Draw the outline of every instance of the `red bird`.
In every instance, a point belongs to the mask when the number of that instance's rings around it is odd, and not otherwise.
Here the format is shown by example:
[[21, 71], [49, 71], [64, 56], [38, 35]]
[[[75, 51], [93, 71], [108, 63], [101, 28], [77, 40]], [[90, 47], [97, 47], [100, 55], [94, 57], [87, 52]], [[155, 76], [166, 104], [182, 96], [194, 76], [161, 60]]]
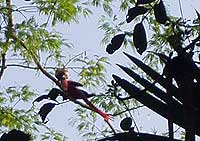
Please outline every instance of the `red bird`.
[[77, 82], [68, 80], [69, 73], [68, 72], [66, 69], [62, 69], [62, 70], [56, 72], [56, 76], [61, 83], [63, 90], [67, 93], [70, 98], [77, 99], [83, 99], [86, 104], [91, 108], [91, 110], [99, 114], [103, 117], [105, 121], [108, 121], [110, 118], [110, 116], [104, 112], [99, 109], [88, 100], [89, 97], [94, 96], [94, 94], [89, 94], [85, 91], [78, 88], [76, 87], [81, 86], [83, 85]]

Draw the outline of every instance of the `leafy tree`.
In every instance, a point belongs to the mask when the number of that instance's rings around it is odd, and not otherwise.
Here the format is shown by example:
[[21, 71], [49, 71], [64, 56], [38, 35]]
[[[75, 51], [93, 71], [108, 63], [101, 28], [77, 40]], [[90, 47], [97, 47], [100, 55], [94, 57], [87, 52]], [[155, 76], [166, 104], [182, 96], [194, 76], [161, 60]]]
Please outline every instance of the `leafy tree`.
[[[103, 74], [105, 70], [104, 63], [108, 63], [105, 57], [96, 56], [95, 60], [92, 60], [84, 56], [84, 52], [73, 57], [68, 60], [61, 54], [65, 47], [71, 48], [72, 44], [67, 42], [67, 40], [63, 39], [61, 34], [54, 30], [54, 27], [59, 23], [69, 23], [78, 21], [78, 16], [82, 15], [86, 16], [92, 12], [82, 3], [75, 0], [57, 1], [45, 1], [41, 0], [29, 1], [23, 5], [13, 5], [11, 0], [0, 1], [1, 13], [1, 38], [0, 42], [1, 62], [0, 78], [2, 79], [8, 68], [13, 67], [20, 67], [41, 72], [52, 81], [59, 85], [59, 82], [51, 75], [57, 68], [68, 67], [67, 64], [74, 60], [81, 66], [77, 69], [80, 74], [80, 79], [83, 84], [89, 86], [95, 86], [104, 81], [104, 76]], [[1, 92], [1, 132], [3, 133], [13, 129], [19, 129], [23, 131], [31, 133], [33, 137], [43, 140], [47, 140], [51, 139], [58, 140], [65, 140], [66, 137], [43, 124], [39, 118], [37, 113], [36, 107], [32, 106], [30, 108], [19, 108], [17, 103], [26, 103], [32, 101], [37, 96], [36, 93], [31, 91], [28, 86], [23, 86], [21, 89], [15, 86], [7, 88]], [[40, 130], [45, 130], [41, 136], [37, 136]], [[18, 15], [22, 15], [23, 19], [17, 19]], [[9, 62], [9, 59], [14, 60], [14, 64]], [[54, 64], [56, 66], [47, 66], [50, 64]], [[38, 16], [32, 16], [37, 13], [40, 15]], [[79, 102], [73, 101], [77, 104], [81, 104]], [[30, 16], [28, 13], [34, 13]], [[40, 21], [45, 18], [44, 22]], [[76, 69], [75, 67], [70, 69]]]
[[[191, 23], [182, 17], [182, 18], [173, 17], [165, 14], [160, 16], [159, 13], [165, 13], [163, 6], [159, 0], [152, 1], [142, 4], [146, 1], [125, 0], [117, 2], [113, 0], [89, 0], [85, 2], [81, 2], [76, 0], [51, 0], [47, 1], [41, 0], [34, 0], [23, 6], [13, 5], [11, 0], [0, 0], [1, 24], [1, 41], [0, 39], [1, 63], [0, 78], [4, 77], [4, 74], [9, 67], [14, 66], [35, 70], [41, 73], [57, 85], [62, 90], [61, 85], [52, 74], [58, 68], [68, 67], [69, 63], [74, 61], [79, 65], [78, 72], [80, 78], [80, 82], [87, 88], [97, 88], [98, 84], [105, 83], [105, 65], [109, 61], [104, 57], [98, 56], [94, 59], [86, 58], [83, 53], [76, 55], [68, 60], [62, 53], [66, 47], [72, 47], [71, 43], [62, 38], [62, 34], [58, 33], [55, 28], [58, 23], [67, 23], [78, 22], [78, 18], [82, 15], [86, 17], [92, 13], [91, 6], [103, 8], [105, 14], [101, 18], [99, 24], [99, 28], [105, 30], [105, 35], [102, 41], [103, 45], [107, 45], [107, 53], [113, 53], [123, 45], [134, 47], [139, 54], [143, 54], [145, 62], [154, 68], [160, 69], [163, 64], [157, 56], [152, 53], [153, 52], [157, 53], [164, 52], [167, 54], [176, 49], [176, 45], [183, 45], [189, 42], [199, 34], [199, 13], [197, 12], [197, 18]], [[28, 89], [27, 85], [18, 90], [16, 87], [10, 87], [2, 91], [1, 100], [2, 125], [3, 132], [10, 130], [14, 128], [29, 132], [35, 137], [39, 133], [38, 128], [45, 128], [47, 132], [44, 132], [39, 138], [43, 140], [53, 139], [56, 140], [64, 140], [65, 137], [51, 129], [42, 123], [35, 112], [36, 110], [34, 106], [29, 110], [15, 108], [16, 103], [29, 101], [34, 99], [36, 94]], [[133, 119], [131, 110], [135, 109], [143, 106], [135, 100], [134, 100], [112, 80], [104, 90], [92, 98], [92, 103], [110, 113], [112, 117], [119, 116], [119, 118], [130, 116]], [[111, 127], [103, 123], [103, 127], [97, 127], [96, 123], [99, 123], [97, 116], [94, 112], [87, 110], [88, 107], [84, 105], [79, 101], [69, 99], [80, 106], [75, 109], [77, 116], [71, 118], [71, 123], [77, 126], [84, 139], [104, 137], [112, 133]], [[6, 58], [7, 56], [12, 57], [22, 58], [21, 62], [15, 61], [15, 64], [10, 64]], [[151, 38], [147, 39], [144, 30], [148, 25], [152, 31]], [[65, 103], [65, 101], [58, 101], [53, 98], [54, 102], [53, 106], [50, 104], [51, 107]], [[22, 15], [23, 17], [20, 22], [15, 22], [16, 19], [15, 14]], [[120, 14], [115, 14], [113, 5], [118, 6]], [[195, 44], [194, 52], [197, 52], [199, 44]], [[127, 17], [126, 21], [123, 21], [121, 17]], [[45, 19], [45, 22], [41, 22], [40, 18]], [[44, 98], [52, 99], [49, 95]], [[40, 14], [37, 16], [32, 16], [36, 13]], [[30, 12], [34, 12], [34, 14], [30, 16]], [[130, 68], [135, 69], [135, 65]], [[68, 68], [73, 70], [77, 68]], [[48, 65], [54, 64], [53, 67]], [[135, 81], [133, 84], [138, 85]], [[151, 52], [146, 52], [147, 49]], [[4, 97], [9, 94], [9, 97]], [[134, 23], [134, 30], [132, 25]], [[134, 33], [134, 37], [131, 35]], [[52, 108], [49, 109], [49, 113]], [[27, 125], [33, 125], [32, 127]]]
[[[199, 19], [199, 13], [196, 9], [196, 17], [192, 21], [184, 19], [183, 17], [175, 17], [167, 15], [165, 6], [162, 0], [158, 1], [155, 0], [149, 1], [138, 0], [135, 5], [130, 8], [127, 13], [126, 24], [125, 22], [118, 24], [116, 19], [117, 15], [113, 20], [113, 23], [111, 24], [105, 20], [105, 15], [101, 27], [107, 33], [103, 41], [107, 42], [108, 39], [112, 38], [106, 49], [109, 54], [112, 54], [121, 47], [123, 40], [126, 46], [127, 39], [131, 46], [135, 48], [137, 52], [141, 55], [145, 52], [145, 58], [143, 58], [148, 64], [155, 68], [159, 69], [163, 67], [162, 64], [164, 62], [164, 66], [162, 76], [144, 64], [136, 58], [126, 53], [125, 54], [130, 59], [147, 74], [154, 80], [153, 85], [146, 80], [142, 78], [133, 71], [123, 66], [119, 65], [119, 67], [144, 87], [146, 89], [141, 90], [128, 82], [128, 81], [114, 75], [113, 76], [117, 83], [133, 97], [151, 109], [162, 115], [161, 110], [155, 110], [159, 107], [160, 109], [164, 108], [161, 103], [155, 104], [156, 100], [149, 95], [147, 91], [160, 98], [163, 100], [164, 96], [157, 95], [157, 91], [161, 91], [157, 87], [149, 88], [158, 82], [167, 91], [166, 94], [172, 94], [174, 90], [178, 88], [181, 93], [172, 95], [175, 97], [182, 103], [181, 109], [183, 110], [182, 114], [182, 125], [178, 124], [186, 129], [186, 140], [194, 140], [194, 134], [199, 134], [198, 131], [199, 127], [198, 122], [194, 119], [198, 119], [198, 115], [193, 108], [199, 109], [199, 107], [195, 101], [195, 99], [199, 99], [199, 96], [196, 91], [195, 85], [199, 83], [197, 74], [199, 74], [198, 61], [194, 61], [197, 56], [198, 58], [199, 36], [199, 23], [197, 22]], [[168, 116], [163, 116], [168, 119], [169, 135], [170, 140], [173, 140], [173, 120], [175, 123], [176, 114], [170, 118], [169, 114]], [[153, 32], [147, 45], [147, 41], [145, 29], [145, 25], [149, 26]], [[133, 23], [134, 27], [133, 31], [127, 32], [121, 25], [128, 24]], [[169, 103], [175, 100], [171, 96], [172, 100], [164, 100], [167, 104], [168, 109], [170, 114], [170, 108], [173, 112], [171, 105], [175, 106], [176, 104]], [[119, 138], [116, 136], [111, 139], [121, 139], [119, 134]], [[187, 106], [191, 104], [192, 102], [194, 107]], [[181, 10], [181, 4], [179, 0], [179, 5]], [[183, 58], [190, 61], [185, 62]], [[121, 37], [121, 39], [116, 40], [114, 39]], [[152, 105], [153, 103], [157, 106], [157, 108]], [[188, 69], [194, 67], [196, 69]], [[171, 54], [176, 52], [176, 55]], [[124, 36], [128, 36], [125, 39]], [[151, 48], [147, 46], [149, 44]], [[167, 56], [164, 54], [170, 54]], [[193, 67], [189, 67], [191, 64]], [[195, 90], [190, 92], [189, 90]], [[146, 52], [147, 50], [151, 53]], [[195, 79], [196, 83], [193, 79]]]
[[[98, 1], [89, 1], [83, 3], [75, 0], [57, 1], [46, 1], [40, 0], [30, 1], [26, 1], [25, 5], [13, 5], [11, 0], [0, 0], [1, 14], [1, 38], [0, 42], [1, 62], [0, 78], [2, 79], [8, 68], [13, 67], [20, 67], [40, 72], [59, 87], [61, 87], [60, 84], [53, 75], [52, 75], [57, 68], [68, 67], [67, 65], [71, 62], [75, 61], [79, 65], [78, 72], [80, 76], [80, 82], [87, 87], [95, 87], [102, 83], [105, 84], [105, 64], [109, 62], [106, 57], [95, 56], [95, 59], [90, 59], [82, 53], [74, 56], [68, 60], [66, 58], [62, 53], [63, 50], [66, 50], [65, 47], [72, 48], [72, 44], [63, 39], [61, 34], [54, 30], [58, 23], [67, 23], [78, 22], [79, 15], [88, 16], [92, 11], [87, 7], [92, 6], [102, 6], [106, 12], [111, 14], [111, 10], [109, 6], [110, 1], [106, 1], [102, 2]], [[52, 139], [57, 140], [65, 140], [62, 134], [57, 133], [52, 129], [48, 127], [39, 120], [35, 107], [31, 105], [31, 109], [18, 108], [18, 103], [30, 102], [37, 95], [28, 88], [28, 85], [21, 88], [14, 86], [5, 89], [5, 91], [2, 90], [1, 104], [2, 124], [2, 133], [7, 132], [12, 129], [18, 129], [32, 134], [33, 138], [38, 138], [44, 140]], [[114, 102], [111, 101], [115, 96], [108, 97], [111, 90], [105, 94], [101, 94], [93, 99], [93, 103], [107, 111], [113, 111], [117, 112], [121, 109], [121, 105], [125, 105], [125, 103], [116, 101]], [[97, 120], [95, 113], [90, 114], [90, 112], [85, 113], [86, 109], [78, 108], [76, 111], [82, 121], [90, 119], [96, 122]], [[98, 129], [94, 124], [88, 124], [88, 128], [92, 128], [91, 132]], [[40, 130], [39, 128], [46, 129], [40, 137], [36, 136]], [[74, 103], [87, 108], [81, 102], [71, 99]], [[89, 123], [88, 121], [81, 124], [79, 124], [79, 129], [85, 129], [85, 123]], [[20, 15], [24, 18], [17, 19], [17, 15]], [[101, 133], [106, 132], [108, 127], [106, 127]], [[134, 106], [136, 104], [127, 102], [126, 103]], [[9, 60], [14, 60], [14, 64], [9, 62]], [[45, 19], [43, 23], [40, 19]], [[32, 16], [38, 13], [38, 16]], [[50, 64], [54, 64], [54, 66], [49, 66]], [[72, 70], [77, 69], [72, 67]], [[10, 95], [7, 97], [4, 95]], [[61, 102], [56, 104], [62, 104]]]

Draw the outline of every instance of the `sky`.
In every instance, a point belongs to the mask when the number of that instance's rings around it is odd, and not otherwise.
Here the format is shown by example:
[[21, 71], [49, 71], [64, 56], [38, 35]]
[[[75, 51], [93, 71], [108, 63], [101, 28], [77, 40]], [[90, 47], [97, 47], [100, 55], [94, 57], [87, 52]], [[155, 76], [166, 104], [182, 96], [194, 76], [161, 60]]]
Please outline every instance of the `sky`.
[[[115, 72], [115, 74], [122, 75], [123, 72], [115, 65], [116, 63], [123, 64], [126, 66], [128, 66], [130, 62], [122, 53], [124, 51], [134, 55], [134, 56], [138, 56], [130, 47], [126, 48], [122, 48], [112, 55], [108, 55], [105, 51], [105, 46], [100, 45], [101, 40], [104, 35], [104, 32], [97, 28], [98, 19], [102, 11], [101, 9], [95, 9], [95, 13], [91, 16], [86, 19], [84, 18], [80, 18], [79, 23], [74, 23], [70, 25], [66, 24], [62, 25], [60, 23], [57, 27], [57, 30], [63, 33], [64, 37], [68, 39], [73, 43], [75, 47], [71, 51], [73, 56], [74, 55], [83, 51], [87, 51], [89, 55], [97, 54], [103, 56], [107, 56], [112, 63], [110, 67], [107, 72], [107, 80], [110, 81], [112, 72]], [[3, 78], [0, 83], [0, 88], [14, 85], [22, 85], [27, 84], [42, 94], [46, 88], [50, 88], [53, 84], [47, 78], [42, 75], [39, 75], [32, 71], [23, 69], [13, 68], [8, 68], [4, 74]], [[58, 107], [49, 115], [50, 122], [46, 125], [53, 127], [58, 131], [68, 136], [70, 141], [76, 141], [81, 139], [75, 127], [71, 127], [68, 122], [68, 118], [75, 113], [71, 110], [74, 108], [74, 104], [69, 103]], [[153, 129], [157, 129], [160, 133], [167, 132], [167, 123], [165, 119], [145, 108], [144, 108], [138, 113], [137, 111], [134, 115], [137, 123], [142, 129], [142, 131], [148, 132], [152, 132]], [[191, 19], [195, 16], [195, 12], [194, 8], [200, 11], [200, 5], [199, 0], [182, 0], [182, 7], [185, 18], [189, 18]], [[178, 5], [178, 1], [173, 0], [165, 1], [166, 6], [170, 15], [181, 16], [179, 9]], [[14, 0], [13, 3], [17, 5], [23, 5], [25, 2], [21, 0]], [[71, 76], [71, 79], [78, 81], [78, 77]], [[16, 21], [23, 17], [16, 15]], [[119, 121], [115, 121], [115, 124], [118, 125]]]

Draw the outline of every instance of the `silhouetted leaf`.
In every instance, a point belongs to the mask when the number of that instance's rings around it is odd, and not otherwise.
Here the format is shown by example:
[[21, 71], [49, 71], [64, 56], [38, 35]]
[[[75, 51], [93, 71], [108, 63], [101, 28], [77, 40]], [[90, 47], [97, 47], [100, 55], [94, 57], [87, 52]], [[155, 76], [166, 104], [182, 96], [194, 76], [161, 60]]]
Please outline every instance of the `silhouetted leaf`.
[[148, 4], [154, 2], [156, 0], [137, 0], [136, 5], [141, 4]]
[[174, 95], [170, 93], [170, 96], [156, 86], [154, 85], [152, 85], [152, 83], [140, 76], [135, 72], [129, 68], [119, 65], [118, 66], [124, 71], [131, 77], [140, 84], [147, 90], [151, 92], [154, 95], [162, 100], [166, 103], [170, 103], [172, 104], [173, 102], [174, 107], [176, 107], [180, 108], [181, 106], [181, 104], [171, 97], [171, 95]]
[[142, 23], [140, 23], [136, 24], [136, 25], [133, 32], [133, 41], [137, 51], [141, 56], [142, 54], [146, 49], [147, 47], [147, 42], [146, 33], [144, 27]]
[[49, 95], [42, 95], [36, 98], [33, 102], [34, 105], [35, 102], [39, 102], [45, 99], [55, 100], [53, 101], [55, 101], [58, 96], [62, 96], [64, 101], [66, 99], [65, 96], [64, 92], [61, 90], [56, 88], [52, 88], [54, 89], [51, 89], [49, 93], [47, 94]]
[[125, 34], [119, 34], [115, 36], [114, 36], [111, 41], [111, 43], [115, 48], [117, 51], [118, 47], [119, 49], [122, 44], [125, 38]]
[[166, 11], [164, 4], [162, 0], [159, 0], [161, 1], [157, 4], [155, 4], [154, 9], [154, 14], [157, 22], [161, 24], [165, 24], [166, 23], [168, 19]]
[[132, 124], [132, 119], [129, 117], [124, 118], [120, 123], [120, 126], [122, 130], [127, 131], [131, 128]]
[[195, 11], [199, 20], [200, 20], [200, 14], [195, 8]]
[[31, 137], [31, 135], [29, 134], [27, 134], [19, 130], [13, 129], [14, 130], [9, 131], [11, 132], [5, 133], [1, 136], [0, 141], [30, 141]]
[[64, 96], [64, 92], [59, 89], [55, 88], [51, 89], [51, 90], [48, 94], [49, 99], [53, 100], [57, 100], [55, 99], [59, 96], [63, 96], [62, 97]]
[[106, 52], [110, 54], [112, 54], [116, 51], [112, 49], [114, 48], [113, 47], [112, 44], [108, 44], [106, 48]]
[[178, 99], [179, 101], [183, 102], [183, 96], [178, 90], [176, 86], [175, 88], [175, 86], [171, 84], [171, 85], [168, 84], [165, 78], [150, 67], [138, 59], [126, 53], [124, 53], [126, 56], [140, 68], [148, 75], [162, 86], [167, 89], [167, 88], [171, 87], [169, 88], [173, 91], [172, 95]]
[[137, 6], [132, 8], [131, 7], [128, 11], [127, 18], [126, 20], [128, 24], [129, 23], [136, 17], [140, 15], [144, 14], [149, 10], [146, 8], [141, 6]]
[[39, 113], [38, 113], [42, 119], [43, 123], [45, 121], [46, 117], [49, 113], [55, 106], [57, 104], [51, 103], [47, 103], [43, 105], [40, 109]]
[[33, 101], [33, 105], [35, 102], [39, 102], [45, 99], [48, 99], [48, 95], [42, 95], [38, 97]]
[[119, 34], [115, 36], [114, 36], [111, 41], [111, 44], [108, 45], [106, 49], [106, 51], [110, 54], [112, 54], [121, 47], [123, 43], [125, 38], [125, 34]]

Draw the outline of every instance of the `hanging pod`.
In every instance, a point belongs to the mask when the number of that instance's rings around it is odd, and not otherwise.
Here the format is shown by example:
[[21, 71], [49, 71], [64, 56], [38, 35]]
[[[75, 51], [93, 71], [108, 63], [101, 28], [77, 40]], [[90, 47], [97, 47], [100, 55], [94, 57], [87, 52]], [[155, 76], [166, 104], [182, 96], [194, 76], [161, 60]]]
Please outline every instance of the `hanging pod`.
[[154, 2], [156, 0], [137, 0], [136, 5], [141, 4], [148, 4]]
[[127, 18], [126, 20], [128, 24], [129, 23], [135, 18], [140, 15], [145, 14], [148, 10], [148, 9], [142, 6], [137, 6], [132, 8], [131, 7], [128, 11]]
[[147, 47], [147, 42], [146, 33], [144, 28], [143, 23], [138, 23], [137, 25], [136, 23], [133, 33], [133, 41], [137, 51], [141, 56], [142, 54], [146, 49]]
[[120, 123], [120, 126], [122, 130], [127, 131], [131, 129], [132, 123], [132, 119], [129, 117], [124, 118]]
[[45, 122], [45, 120], [47, 116], [52, 110], [55, 106], [57, 104], [53, 103], [47, 103], [43, 105], [40, 109], [38, 113], [40, 116], [42, 120], [42, 122], [46, 123]]
[[166, 11], [164, 4], [162, 0], [160, 0], [158, 4], [155, 4], [153, 10], [154, 8], [154, 14], [157, 22], [161, 24], [165, 24], [166, 23], [168, 19]]
[[107, 53], [112, 54], [121, 47], [123, 43], [125, 38], [125, 34], [119, 34], [115, 36], [114, 36], [111, 41], [111, 43], [107, 45], [106, 52], [109, 52]]

